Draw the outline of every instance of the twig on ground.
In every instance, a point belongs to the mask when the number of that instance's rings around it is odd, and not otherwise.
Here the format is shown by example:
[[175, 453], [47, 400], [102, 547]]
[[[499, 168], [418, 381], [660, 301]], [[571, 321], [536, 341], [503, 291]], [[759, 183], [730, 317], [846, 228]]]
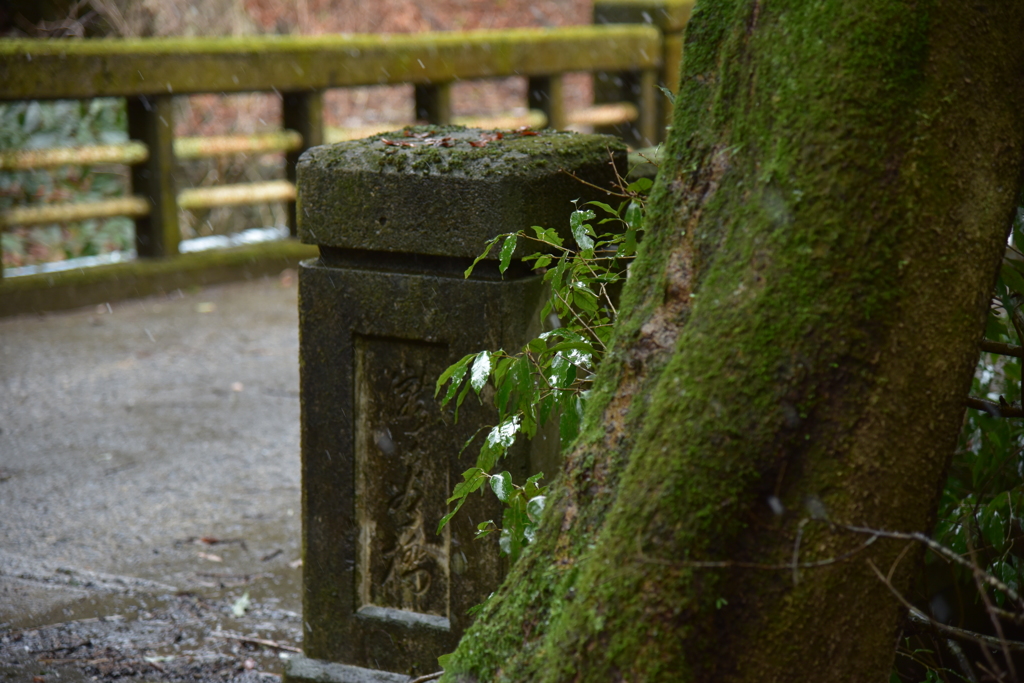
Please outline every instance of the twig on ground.
[[425, 683], [438, 679], [444, 674], [444, 670], [418, 677], [414, 679], [412, 679], [407, 683]]
[[61, 651], [69, 651], [77, 649], [80, 647], [92, 645], [90, 640], [84, 640], [76, 644], [38, 650], [31, 650], [29, 654], [38, 654], [55, 653]]
[[240, 642], [260, 645], [274, 649], [301, 654], [304, 653], [302, 649], [289, 645], [283, 644], [273, 640], [242, 636], [234, 634], [222, 632], [214, 632], [208, 635], [214, 638], [233, 640]]
[[271, 574], [264, 573], [244, 574], [221, 573], [212, 572], [195, 572], [195, 576], [218, 579], [224, 581], [229, 581], [247, 583], [258, 579], [271, 577]]

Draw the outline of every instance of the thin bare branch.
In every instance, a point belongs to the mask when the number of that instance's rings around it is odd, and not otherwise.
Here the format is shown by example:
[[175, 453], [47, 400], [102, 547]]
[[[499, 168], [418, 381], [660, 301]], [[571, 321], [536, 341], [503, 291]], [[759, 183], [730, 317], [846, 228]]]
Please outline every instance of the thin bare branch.
[[[927, 624], [931, 626], [938, 625], [945, 626], [927, 616], [915, 608], [891, 583], [871, 560], [867, 558], [866, 562], [879, 579], [890, 591], [893, 595], [908, 611], [912, 615], [916, 614], [925, 620]], [[999, 668], [987, 647], [981, 647], [982, 652], [988, 661], [993, 670], [998, 670]]]
[[[925, 626], [941, 634], [962, 640], [968, 640], [996, 648], [1003, 648], [1003, 643], [999, 638], [947, 625], [930, 618], [919, 610], [911, 606], [909, 614], [912, 621]], [[1024, 652], [1024, 642], [1006, 640], [1005, 645], [1011, 652]]]
[[952, 550], [946, 547], [922, 533], [916, 532], [909, 533], [903, 532], [893, 532], [869, 528], [835, 524], [836, 528], [841, 528], [854, 533], [867, 534], [878, 537], [905, 540], [914, 540], [924, 544], [935, 553], [981, 575], [983, 581], [993, 587], [1005, 593], [1014, 602], [1020, 605], [1021, 601], [1019, 594], [1000, 580], [984, 571]]
[[964, 401], [967, 407], [985, 411], [995, 417], [1019, 418], [1024, 416], [1024, 408], [1004, 403], [998, 403], [974, 397], [969, 397]]
[[877, 537], [870, 538], [859, 546], [843, 554], [822, 560], [796, 563], [792, 562], [781, 564], [767, 564], [737, 561], [675, 561], [658, 558], [652, 558], [645, 555], [640, 548], [641, 540], [638, 535], [637, 540], [638, 561], [647, 563], [678, 567], [699, 568], [744, 568], [764, 570], [775, 570], [794, 571], [798, 569], [814, 568], [827, 566], [847, 560], [865, 549], [876, 541]]
[[1013, 357], [1024, 358], [1024, 347], [1010, 344], [991, 341], [983, 338], [979, 344], [979, 348], [983, 351]]
[[594, 188], [615, 196], [626, 198], [631, 198], [632, 195], [612, 191], [579, 178], [575, 173], [564, 169], [559, 169], [559, 172], [563, 173], [572, 177], [579, 182], [583, 184]]

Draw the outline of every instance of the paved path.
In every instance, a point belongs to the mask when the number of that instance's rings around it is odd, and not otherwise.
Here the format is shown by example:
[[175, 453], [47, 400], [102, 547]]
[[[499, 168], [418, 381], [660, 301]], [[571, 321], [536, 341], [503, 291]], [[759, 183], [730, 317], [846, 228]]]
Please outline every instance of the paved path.
[[218, 287], [64, 314], [0, 319], [0, 633], [139, 608], [139, 596], [188, 592], [230, 604], [247, 590], [266, 618], [262, 624], [239, 622], [232, 625], [255, 634], [298, 637], [299, 587], [299, 427], [296, 290], [293, 272], [280, 278]]

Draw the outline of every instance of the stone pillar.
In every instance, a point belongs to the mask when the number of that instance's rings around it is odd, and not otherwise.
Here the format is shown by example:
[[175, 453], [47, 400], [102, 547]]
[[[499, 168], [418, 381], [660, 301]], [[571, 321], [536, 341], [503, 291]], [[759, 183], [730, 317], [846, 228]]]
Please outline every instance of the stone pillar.
[[[285, 675], [289, 681], [401, 681], [438, 670], [437, 657], [453, 650], [470, 619], [466, 612], [496, 588], [506, 568], [498, 553], [495, 535], [475, 541], [476, 524], [501, 517], [495, 497], [474, 495], [439, 536], [436, 529], [453, 486], [475, 462], [479, 441], [459, 455], [464, 443], [482, 426], [495, 424], [495, 413], [486, 388], [482, 405], [472, 394], [464, 401], [456, 424], [451, 410], [441, 411], [434, 397], [434, 382], [446, 367], [469, 352], [501, 348], [514, 352], [540, 330], [541, 278], [516, 262], [502, 277], [497, 270], [497, 248], [466, 280], [464, 272], [490, 237], [539, 225], [558, 228], [567, 238], [573, 199], [612, 201], [605, 194], [572, 178], [570, 172], [600, 187], [613, 187], [612, 156], [623, 173], [626, 155], [622, 143], [610, 137], [553, 132], [500, 134], [456, 127], [424, 126], [366, 139], [310, 149], [298, 163], [299, 238], [320, 247], [320, 258], [303, 264], [300, 271], [300, 328], [305, 656], [292, 660]], [[557, 437], [518, 446], [503, 465], [521, 481], [546, 453], [557, 449]]]

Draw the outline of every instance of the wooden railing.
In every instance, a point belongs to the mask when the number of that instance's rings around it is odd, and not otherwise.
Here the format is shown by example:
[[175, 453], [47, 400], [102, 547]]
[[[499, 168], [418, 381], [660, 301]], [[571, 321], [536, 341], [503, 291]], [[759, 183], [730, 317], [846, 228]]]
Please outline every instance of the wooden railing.
[[[455, 81], [524, 75], [528, 80], [528, 107], [541, 112], [549, 127], [564, 128], [575, 114], [566, 110], [562, 93], [562, 75], [572, 72], [595, 72], [595, 90], [603, 108], [582, 112], [589, 122], [622, 133], [635, 145], [657, 143], [666, 119], [658, 83], [674, 85], [679, 39], [693, 0], [650, 1], [618, 0], [596, 3], [594, 26], [390, 35], [176, 39], [0, 40], [0, 101], [126, 97], [129, 140], [126, 144], [43, 150], [0, 150], [0, 171], [93, 163], [120, 163], [130, 166], [132, 196], [98, 202], [19, 207], [0, 213], [0, 228], [125, 215], [135, 219], [136, 251], [141, 259], [177, 255], [180, 236], [177, 211], [233, 204], [288, 202], [291, 234], [295, 234], [295, 164], [304, 149], [324, 143], [323, 94], [326, 89], [374, 85], [414, 84], [416, 118], [437, 124], [452, 123], [451, 86]], [[175, 139], [172, 98], [181, 94], [262, 92], [281, 94], [283, 130], [267, 135]], [[171, 174], [177, 160], [232, 154], [241, 152], [284, 152], [286, 180], [177, 191]]]

